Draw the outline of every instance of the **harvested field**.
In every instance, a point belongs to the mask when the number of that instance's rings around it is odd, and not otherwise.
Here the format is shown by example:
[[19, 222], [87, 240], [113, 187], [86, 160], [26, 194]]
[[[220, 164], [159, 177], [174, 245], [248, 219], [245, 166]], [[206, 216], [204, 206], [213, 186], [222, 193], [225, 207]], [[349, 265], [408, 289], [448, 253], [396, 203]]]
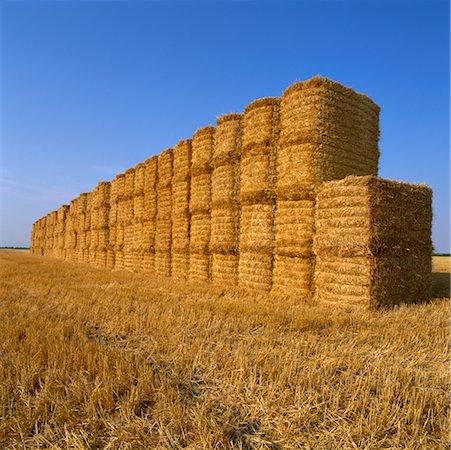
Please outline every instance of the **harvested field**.
[[[207, 286], [192, 285], [188, 282], [97, 268], [27, 254], [21, 251], [0, 251], [0, 344], [2, 354], [0, 376], [0, 447], [5, 448], [87, 448], [187, 448], [246, 449], [279, 448], [368, 449], [372, 448], [443, 449], [448, 445], [449, 371], [449, 299], [436, 299], [429, 304], [404, 306], [378, 312], [338, 307], [332, 316], [329, 306], [307, 304], [289, 300], [275, 301], [271, 295]], [[436, 274], [449, 276], [449, 258], [434, 258], [434, 290], [444, 295], [444, 277], [437, 279]]]

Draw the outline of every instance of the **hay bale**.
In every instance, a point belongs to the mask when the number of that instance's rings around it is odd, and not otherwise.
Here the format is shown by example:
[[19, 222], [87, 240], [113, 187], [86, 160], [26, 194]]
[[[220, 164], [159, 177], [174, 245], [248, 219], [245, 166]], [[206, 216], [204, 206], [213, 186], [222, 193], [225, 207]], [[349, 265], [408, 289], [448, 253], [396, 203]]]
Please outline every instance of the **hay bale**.
[[151, 251], [144, 251], [143, 256], [142, 267], [142, 271], [148, 273], [155, 273], [155, 253]]
[[240, 200], [242, 204], [267, 203], [273, 203], [275, 198], [274, 187], [276, 180], [275, 172], [271, 164], [272, 158], [270, 154], [257, 154], [255, 155], [248, 155], [241, 160], [240, 175]]
[[211, 234], [209, 248], [211, 253], [230, 253], [237, 252], [238, 248], [238, 235], [237, 220], [236, 216], [237, 212], [235, 208], [228, 206], [230, 207], [214, 208], [211, 215]]
[[144, 251], [149, 251], [154, 250], [156, 238], [156, 221], [144, 221], [142, 224], [142, 246]]
[[228, 254], [214, 253], [212, 256], [212, 268], [211, 272], [212, 282], [217, 284], [221, 284], [229, 286], [236, 286], [238, 283], [238, 254]]
[[173, 169], [173, 149], [165, 149], [158, 157], [158, 192], [163, 188], [170, 187], [172, 181]]
[[277, 202], [277, 207], [275, 215], [275, 253], [279, 255], [287, 256], [310, 257], [313, 253], [314, 224], [315, 206], [314, 200], [286, 201], [281, 200]]
[[124, 265], [124, 269], [128, 271], [133, 271], [133, 261], [134, 239], [134, 224], [131, 223], [124, 226], [124, 238], [123, 251]]
[[170, 220], [172, 213], [172, 193], [171, 186], [167, 187], [158, 187], [157, 198], [157, 220]]
[[210, 280], [210, 257], [208, 254], [194, 253], [190, 252], [189, 259], [189, 280], [196, 282], [208, 283]]
[[211, 173], [204, 173], [198, 175], [191, 178], [191, 182], [190, 201], [189, 207], [191, 214], [197, 214], [202, 213], [209, 212], [211, 207]]
[[175, 253], [187, 253], [189, 249], [190, 235], [190, 219], [186, 216], [175, 216], [172, 222], [172, 251]]
[[240, 252], [256, 252], [272, 254], [274, 247], [274, 234], [273, 230], [274, 210], [274, 205], [257, 204], [255, 205], [246, 205], [242, 207], [241, 211]]
[[238, 286], [247, 289], [268, 291], [271, 289], [272, 279], [272, 272], [273, 258], [272, 254], [245, 252], [240, 251], [238, 267]]
[[143, 221], [145, 218], [144, 197], [144, 195], [135, 195], [133, 198], [133, 217], [135, 221]]
[[233, 164], [236, 160], [240, 158], [241, 154], [242, 124], [242, 114], [236, 114], [235, 113], [225, 115], [217, 119], [217, 124], [211, 164], [213, 168], [217, 168], [221, 166]]
[[211, 171], [211, 161], [213, 154], [215, 130], [214, 126], [207, 126], [196, 131], [192, 140], [191, 173], [191, 177], [195, 176], [199, 174], [206, 173]]
[[125, 269], [124, 258], [124, 254], [123, 250], [116, 250], [115, 255], [115, 262], [114, 269], [117, 270], [123, 270]]
[[156, 234], [155, 247], [157, 252], [168, 252], [171, 250], [172, 240], [172, 224], [170, 220], [157, 220], [156, 225]]
[[188, 180], [190, 176], [191, 160], [191, 147], [192, 141], [190, 139], [179, 141], [173, 149], [173, 181], [184, 181]]
[[278, 125], [278, 112], [280, 99], [272, 97], [268, 97], [253, 101], [245, 108], [243, 126], [243, 156], [248, 153], [269, 154], [277, 139]]
[[187, 279], [189, 275], [189, 267], [190, 257], [188, 253], [172, 253], [172, 257], [171, 262], [172, 267], [171, 271], [172, 277], [179, 279]]
[[188, 216], [189, 211], [190, 193], [190, 180], [182, 180], [180, 181], [175, 181], [172, 186], [172, 217], [181, 216]]
[[157, 276], [167, 277], [167, 278], [171, 277], [171, 252], [158, 252], [158, 250], [155, 254], [155, 272]]
[[129, 199], [133, 197], [134, 189], [134, 184], [135, 170], [134, 168], [130, 168], [125, 171], [125, 175], [124, 190], [123, 192], [124, 198]]
[[144, 162], [145, 169], [144, 188], [144, 220], [150, 220], [155, 218], [157, 211], [157, 194], [158, 172], [158, 156], [153, 156]]
[[315, 253], [319, 255], [358, 256], [398, 256], [416, 253], [432, 254], [431, 228], [432, 218], [432, 190], [426, 186], [404, 183], [369, 176], [365, 177], [348, 177], [343, 180], [326, 183], [319, 192], [317, 201], [316, 218]]
[[114, 269], [115, 265], [115, 253], [114, 248], [109, 248], [107, 249], [106, 268], [110, 269]]
[[102, 250], [97, 250], [95, 256], [95, 260], [94, 264], [98, 267], [106, 267], [107, 263], [107, 250], [101, 249]]
[[237, 165], [229, 164], [227, 165], [219, 166], [214, 168], [211, 178], [211, 204], [212, 208], [221, 207], [224, 205], [230, 205], [238, 200], [237, 198], [236, 185], [239, 174], [237, 169]]
[[190, 240], [189, 250], [193, 253], [208, 254], [209, 248], [210, 238], [211, 220], [209, 214], [196, 214], [191, 217]]
[[143, 163], [139, 163], [135, 166], [134, 171], [134, 176], [133, 195], [136, 196], [140, 196], [144, 195], [145, 179], [145, 164]]
[[274, 258], [274, 264], [272, 284], [272, 291], [273, 293], [304, 298], [310, 298], [312, 287], [312, 281], [314, 265], [314, 257], [304, 257], [282, 256], [276, 254]]

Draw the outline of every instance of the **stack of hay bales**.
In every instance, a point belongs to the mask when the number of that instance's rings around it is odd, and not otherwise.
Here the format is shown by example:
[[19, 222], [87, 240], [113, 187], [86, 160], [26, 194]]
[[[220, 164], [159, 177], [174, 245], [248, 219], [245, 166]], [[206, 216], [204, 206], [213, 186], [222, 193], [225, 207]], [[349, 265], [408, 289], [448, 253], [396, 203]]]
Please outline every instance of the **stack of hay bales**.
[[273, 258], [274, 252], [274, 221], [276, 201], [275, 196], [276, 170], [275, 165], [277, 144], [279, 132], [279, 98], [263, 98], [253, 102], [245, 108], [243, 124], [243, 133], [241, 167], [240, 193], [241, 211], [239, 253], [240, 251], [238, 282], [240, 287], [269, 291], [272, 285]]
[[171, 273], [174, 278], [187, 279], [189, 271], [189, 253], [190, 231], [190, 214], [189, 210], [190, 196], [190, 178], [191, 156], [191, 140], [183, 140], [173, 147], [173, 165], [172, 188], [172, 214], [171, 218], [172, 222], [172, 250]]
[[218, 118], [212, 160], [211, 205], [211, 226], [210, 251], [212, 259], [211, 278], [213, 283], [232, 285], [238, 285], [238, 260], [240, 217], [240, 204], [239, 200], [240, 184], [240, 166], [242, 131], [242, 114], [228, 114]]
[[76, 259], [76, 248], [77, 244], [76, 225], [77, 218], [76, 215], [76, 199], [72, 199], [70, 203], [68, 212], [66, 218], [65, 241], [65, 248], [66, 252], [65, 257], [66, 260], [72, 261]]
[[192, 141], [191, 174], [190, 200], [189, 209], [191, 216], [189, 258], [189, 279], [193, 281], [202, 282], [209, 282], [211, 278], [210, 269], [211, 265], [210, 262], [211, 256], [209, 251], [211, 227], [211, 161], [213, 153], [215, 128], [211, 126], [207, 126], [197, 131], [194, 135]]
[[110, 182], [109, 210], [108, 223], [109, 233], [107, 251], [106, 267], [110, 269], [114, 269], [115, 265], [115, 257], [116, 245], [118, 222], [118, 188], [119, 180], [117, 177]]
[[158, 156], [154, 156], [144, 161], [144, 207], [142, 227], [142, 245], [143, 253], [142, 270], [149, 273], [155, 273], [155, 248], [156, 230], [157, 208], [157, 195], [158, 173]]
[[429, 298], [431, 286], [431, 262], [432, 248], [431, 235], [432, 213], [432, 190], [425, 186], [380, 179], [372, 176], [362, 177], [351, 176], [342, 180], [325, 183], [318, 194], [316, 214], [316, 231], [314, 248], [316, 256], [315, 283], [315, 295], [318, 299], [342, 303], [357, 303], [374, 307], [409, 302], [417, 302]]
[[109, 234], [109, 206], [110, 182], [100, 182], [92, 192], [91, 219], [91, 230], [90, 253], [89, 259], [90, 263], [102, 267], [106, 267], [107, 259], [107, 250]]
[[171, 258], [172, 236], [172, 184], [173, 162], [173, 149], [165, 149], [158, 157], [158, 173], [157, 196], [156, 238], [155, 247], [155, 273], [160, 276], [171, 277]]
[[57, 226], [56, 224], [57, 231], [57, 240], [56, 251], [55, 253], [57, 258], [61, 259], [65, 259], [65, 237], [66, 217], [68, 213], [69, 207], [68, 205], [62, 205], [57, 211]]
[[82, 193], [76, 198], [74, 207], [75, 211], [74, 228], [76, 237], [75, 256], [75, 260], [79, 262], [83, 262], [83, 255], [84, 249], [86, 245], [85, 222], [86, 216], [86, 201], [87, 193]]
[[124, 235], [123, 245], [124, 263], [124, 270], [133, 271], [134, 241], [134, 222], [133, 205], [134, 183], [135, 172], [134, 168], [128, 168], [125, 173], [123, 204], [123, 213]]
[[86, 193], [85, 206], [84, 230], [83, 251], [83, 263], [89, 263], [89, 253], [91, 238], [91, 227], [92, 205], [92, 192]]
[[145, 166], [142, 162], [135, 166], [134, 171], [135, 175], [134, 179], [133, 196], [133, 234], [132, 257], [132, 270], [139, 271], [142, 269], [143, 259], [143, 233], [144, 211], [144, 192], [145, 170]]
[[315, 77], [307, 81], [293, 84], [282, 94], [280, 113], [280, 137], [277, 152], [277, 183], [276, 187], [277, 199], [275, 249], [273, 288], [275, 292], [306, 296], [311, 293], [314, 262], [312, 245], [314, 233], [314, 214], [316, 191], [322, 182], [342, 178], [348, 175], [377, 175], [379, 152], [378, 147], [379, 125], [379, 107], [367, 97], [328, 79]]
[[117, 207], [117, 220], [116, 227], [115, 244], [114, 249], [115, 259], [114, 268], [116, 269], [123, 270], [125, 266], [124, 265], [124, 240], [125, 216], [126, 207], [125, 194], [125, 174], [118, 174], [115, 179], [116, 185]]

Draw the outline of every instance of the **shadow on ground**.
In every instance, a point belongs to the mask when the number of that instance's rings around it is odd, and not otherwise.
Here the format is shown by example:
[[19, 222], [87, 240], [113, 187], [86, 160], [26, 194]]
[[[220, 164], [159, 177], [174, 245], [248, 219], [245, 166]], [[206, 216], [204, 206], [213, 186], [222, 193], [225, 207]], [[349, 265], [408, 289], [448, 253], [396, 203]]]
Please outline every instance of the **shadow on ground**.
[[450, 273], [438, 272], [433, 272], [432, 275], [433, 297], [436, 298], [450, 297]]

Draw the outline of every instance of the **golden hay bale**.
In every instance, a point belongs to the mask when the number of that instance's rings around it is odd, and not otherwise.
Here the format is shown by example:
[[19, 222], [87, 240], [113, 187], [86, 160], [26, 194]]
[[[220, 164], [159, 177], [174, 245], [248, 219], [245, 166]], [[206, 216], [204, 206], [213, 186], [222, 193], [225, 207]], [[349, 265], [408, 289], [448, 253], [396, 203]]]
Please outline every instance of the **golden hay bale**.
[[211, 219], [209, 214], [196, 214], [191, 217], [190, 240], [190, 252], [197, 253], [207, 254], [209, 248], [210, 238], [211, 223]]
[[132, 247], [134, 251], [140, 251], [140, 252], [144, 249], [143, 244], [143, 223], [141, 222], [134, 222], [133, 225], [133, 245]]
[[[117, 227], [116, 225], [114, 226], [110, 226], [108, 230], [109, 234], [108, 239], [108, 248], [110, 249], [114, 249], [116, 248], [117, 236], [118, 230], [117, 232]], [[84, 234], [84, 241], [86, 241], [86, 237]]]
[[213, 154], [214, 142], [215, 128], [212, 126], [207, 126], [196, 131], [192, 139], [191, 174], [192, 176], [211, 171], [211, 161]]
[[249, 252], [272, 253], [274, 246], [274, 205], [257, 204], [255, 205], [246, 205], [242, 207], [241, 212], [240, 245], [240, 252]]
[[107, 250], [106, 267], [106, 268], [110, 269], [114, 269], [115, 265], [115, 253], [114, 249], [110, 248]]
[[419, 253], [431, 255], [432, 251], [431, 231], [432, 223], [432, 191], [428, 186], [403, 183], [370, 176], [366, 177], [349, 177], [343, 180], [326, 183], [318, 194], [316, 213], [315, 253], [319, 255], [354, 256], [406, 256]]
[[296, 257], [275, 255], [274, 261], [272, 293], [281, 294], [305, 298], [309, 297], [311, 294], [314, 263], [314, 257]]
[[141, 196], [144, 194], [145, 178], [145, 165], [144, 163], [140, 163], [135, 166], [134, 171], [134, 186], [133, 195], [136, 196]]
[[173, 149], [173, 181], [181, 181], [186, 180], [190, 177], [191, 163], [191, 139], [179, 141]]
[[158, 195], [156, 189], [155, 189], [151, 191], [145, 191], [144, 198], [144, 216], [143, 220], [152, 220], [156, 217], [157, 211], [157, 199]]
[[188, 179], [179, 181], [175, 181], [172, 186], [172, 217], [184, 215], [186, 217], [189, 211], [190, 191], [190, 180]]
[[171, 277], [171, 252], [158, 252], [158, 250], [155, 254], [155, 271], [156, 275], [164, 277]]
[[107, 228], [101, 228], [97, 230], [96, 229], [97, 237], [97, 244], [98, 248], [105, 248], [108, 246], [109, 238], [109, 229]]
[[143, 221], [145, 217], [144, 202], [144, 195], [135, 195], [133, 198], [133, 217], [135, 221]]
[[237, 186], [239, 174], [237, 170], [237, 165], [229, 164], [216, 167], [215, 168], [212, 173], [211, 180], [211, 203], [212, 207], [220, 207], [224, 205], [229, 205], [237, 201]]
[[189, 274], [189, 262], [190, 258], [188, 253], [174, 253], [173, 251], [171, 262], [172, 268], [171, 272], [173, 277], [179, 279], [187, 279]]
[[211, 275], [213, 283], [221, 284], [229, 286], [236, 286], [238, 283], [238, 254], [224, 254], [216, 253], [212, 255], [212, 264]]
[[188, 252], [190, 239], [190, 219], [186, 216], [175, 216], [172, 222], [172, 251], [179, 253], [184, 253]]
[[249, 155], [241, 159], [240, 199], [243, 204], [262, 203], [271, 203], [274, 199], [274, 194], [275, 174], [271, 166], [271, 154], [261, 154], [259, 155]]
[[273, 258], [271, 254], [267, 254], [247, 252], [240, 252], [238, 267], [238, 285], [243, 288], [269, 291], [271, 289], [272, 279], [272, 262]]
[[420, 302], [428, 299], [431, 294], [432, 272], [432, 259], [430, 254], [418, 254], [418, 255], [394, 257], [352, 257], [320, 256], [316, 258], [315, 275], [315, 298], [319, 300], [344, 304], [358, 304], [370, 307]]
[[172, 201], [172, 191], [170, 186], [168, 187], [163, 187], [158, 189], [157, 196], [157, 219], [162, 220], [171, 219]]
[[124, 265], [124, 254], [123, 250], [116, 250], [115, 253], [115, 262], [114, 269], [120, 270], [124, 270], [125, 266]]
[[238, 243], [237, 214], [236, 208], [228, 207], [221, 208], [216, 208], [212, 210], [211, 219], [211, 235], [209, 248], [212, 253], [225, 253], [236, 252], [238, 249]]
[[253, 101], [245, 108], [243, 124], [243, 154], [257, 150], [258, 152], [269, 153], [270, 147], [274, 145], [277, 137], [278, 129], [278, 111], [280, 99], [272, 97], [268, 97]]
[[204, 173], [191, 178], [190, 199], [190, 203], [189, 207], [192, 214], [207, 212], [210, 210], [211, 204], [211, 173]]
[[154, 156], [144, 161], [144, 194], [145, 198], [150, 194], [156, 192], [156, 187], [158, 183], [158, 156]]
[[133, 198], [131, 197], [126, 197], [118, 204], [123, 206], [122, 207], [122, 221], [124, 224], [128, 224], [132, 222], [134, 218], [133, 211]]
[[144, 221], [142, 225], [142, 242], [143, 250], [145, 251], [149, 251], [154, 248], [155, 244], [156, 230], [156, 222], [154, 221]]
[[134, 250], [132, 254], [132, 271], [137, 272], [138, 272], [142, 271], [144, 255], [142, 251], [138, 250]]
[[143, 254], [142, 268], [143, 272], [150, 273], [155, 273], [155, 252], [145, 251]]
[[172, 240], [172, 225], [170, 220], [157, 220], [156, 225], [156, 238], [155, 247], [157, 252], [169, 252], [171, 248]]
[[190, 253], [189, 258], [189, 280], [197, 282], [203, 282], [205, 283], [210, 281], [210, 259], [211, 257], [207, 254], [194, 253]]
[[95, 260], [94, 264], [99, 267], [106, 267], [107, 263], [107, 251], [105, 250], [97, 250], [95, 254]]
[[228, 165], [239, 159], [241, 154], [242, 124], [242, 114], [231, 113], [223, 116], [217, 119], [217, 125], [212, 157], [212, 166], [215, 168], [219, 167], [223, 165]]
[[124, 197], [126, 198], [130, 198], [133, 196], [134, 188], [134, 182], [135, 172], [134, 168], [130, 168], [126, 170], [125, 174], [124, 193]]
[[109, 225], [109, 208], [105, 207], [102, 207], [97, 210], [96, 218], [97, 222], [96, 224], [98, 228], [107, 228]]
[[286, 201], [281, 200], [277, 202], [277, 207], [275, 215], [275, 251], [277, 255], [306, 257], [311, 256], [313, 252], [314, 224], [315, 206], [314, 200]]
[[159, 192], [162, 188], [170, 187], [172, 181], [173, 169], [173, 149], [165, 149], [158, 157], [158, 188]]

